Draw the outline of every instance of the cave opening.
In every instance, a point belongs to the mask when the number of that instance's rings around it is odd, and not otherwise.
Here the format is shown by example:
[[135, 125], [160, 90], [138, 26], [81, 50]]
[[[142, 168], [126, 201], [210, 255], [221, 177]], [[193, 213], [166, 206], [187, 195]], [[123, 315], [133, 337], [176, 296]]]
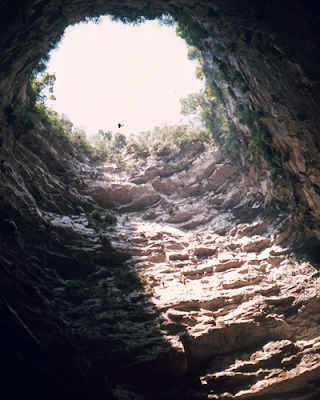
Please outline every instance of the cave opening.
[[[217, 0], [211, 3], [125, 1], [121, 3], [70, 1], [13, 2], [2, 0], [0, 47], [1, 104], [0, 217], [0, 286], [1, 346], [6, 398], [15, 400], [22, 397], [62, 399], [183, 399], [281, 396], [285, 398], [317, 399], [319, 391], [319, 274], [310, 262], [293, 257], [292, 246], [308, 239], [319, 240], [319, 173], [320, 157], [316, 146], [319, 136], [319, 28], [316, 7], [307, 7], [299, 1], [257, 1]], [[151, 17], [167, 12], [189, 15], [197, 22], [205, 70], [210, 82], [210, 106], [223, 114], [211, 121], [220, 131], [222, 154], [194, 143], [173, 155], [164, 151], [149, 163], [146, 153], [131, 158], [127, 171], [118, 165], [98, 166], [50, 133], [46, 124], [31, 125], [23, 113], [27, 81], [33, 65], [46, 51], [66, 26], [78, 22], [86, 15], [115, 14], [115, 7], [123, 19], [144, 13]], [[134, 281], [137, 290], [131, 292], [134, 269], [143, 274], [150, 290], [147, 296], [139, 292], [141, 281]], [[123, 255], [134, 248], [135, 265]], [[111, 209], [118, 215], [118, 223], [114, 225], [114, 216]]]
[[[27, 91], [35, 116], [25, 116], [31, 127], [35, 126], [37, 118], [44, 123], [52, 134], [57, 135], [80, 151], [97, 161], [113, 161], [125, 147], [149, 151], [154, 151], [155, 146], [170, 147], [173, 152], [175, 147], [191, 141], [206, 142], [208, 146], [215, 146], [219, 141], [218, 136], [223, 136], [229, 129], [226, 110], [221, 99], [219, 105], [220, 111], [211, 106], [212, 87], [207, 83], [203, 55], [200, 49], [200, 40], [204, 33], [190, 18], [182, 14], [171, 15], [167, 13], [155, 19], [142, 18], [135, 21], [113, 16], [109, 19], [102, 17], [86, 18], [84, 23], [73, 27], [66, 36], [62, 36], [63, 44], [53, 41], [54, 50], [40, 58], [30, 76]], [[213, 87], [218, 92], [216, 77], [212, 77]], [[8, 107], [7, 114], [15, 118], [12, 108]], [[232, 142], [233, 151], [236, 151], [235, 142]], [[114, 126], [118, 129], [118, 133], [113, 133]], [[84, 128], [89, 123], [89, 132]], [[59, 77], [56, 83], [56, 69]], [[74, 127], [74, 122], [81, 127]], [[217, 127], [218, 137], [214, 131]]]
[[99, 18], [99, 23], [90, 22], [67, 28], [61, 43], [56, 51], [51, 51], [46, 71], [57, 74], [54, 89], [55, 100], [51, 102], [48, 94], [46, 104], [61, 114], [67, 115], [74, 125], [85, 129], [88, 138], [94, 136], [101, 129], [105, 131], [114, 131], [118, 126], [119, 121], [123, 123], [120, 131], [128, 137], [164, 124], [188, 123], [188, 119], [180, 114], [181, 108], [179, 100], [191, 93], [199, 92], [203, 87], [203, 82], [196, 78], [196, 60], [188, 60], [188, 50], [183, 40], [176, 35], [174, 26], [161, 26], [158, 21], [149, 21], [136, 25], [112, 21], [109, 17]]

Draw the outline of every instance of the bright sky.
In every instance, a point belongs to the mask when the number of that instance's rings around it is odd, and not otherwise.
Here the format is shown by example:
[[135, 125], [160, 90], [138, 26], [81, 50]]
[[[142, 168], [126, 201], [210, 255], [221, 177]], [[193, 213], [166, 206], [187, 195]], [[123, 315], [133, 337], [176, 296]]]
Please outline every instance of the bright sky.
[[100, 24], [88, 23], [68, 27], [59, 48], [51, 53], [48, 71], [56, 73], [57, 79], [54, 86], [54, 94], [57, 100], [48, 102], [57, 112], [66, 114], [76, 127], [83, 128], [90, 137], [100, 130], [118, 132], [118, 123], [124, 124], [120, 131], [126, 135], [135, 134], [152, 129], [164, 123], [177, 123], [186, 121], [181, 114], [180, 99], [203, 88], [203, 82], [195, 78], [196, 62], [192, 62], [187, 59], [188, 48], [185, 42], [175, 34], [175, 27], [160, 26], [157, 21], [147, 21], [139, 26], [110, 21], [110, 17], [103, 17]]

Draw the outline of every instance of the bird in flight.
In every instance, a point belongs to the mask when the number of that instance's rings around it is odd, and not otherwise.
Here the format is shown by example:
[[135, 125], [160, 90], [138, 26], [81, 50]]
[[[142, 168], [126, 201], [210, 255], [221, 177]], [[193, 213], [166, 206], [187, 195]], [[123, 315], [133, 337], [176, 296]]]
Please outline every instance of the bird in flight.
[[124, 126], [124, 124], [120, 124], [119, 122], [118, 127], [119, 129]]

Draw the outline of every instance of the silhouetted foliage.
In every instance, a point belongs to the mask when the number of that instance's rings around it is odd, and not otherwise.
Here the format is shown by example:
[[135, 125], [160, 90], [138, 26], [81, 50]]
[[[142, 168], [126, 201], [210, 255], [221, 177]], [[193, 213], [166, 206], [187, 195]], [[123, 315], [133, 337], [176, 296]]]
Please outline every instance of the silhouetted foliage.
[[184, 39], [188, 45], [193, 47], [200, 48], [201, 46], [201, 40], [207, 36], [207, 32], [200, 26], [198, 22], [194, 20], [191, 16], [183, 13], [175, 13], [171, 14], [165, 14], [158, 18], [162, 24], [169, 26], [176, 26], [176, 34]]

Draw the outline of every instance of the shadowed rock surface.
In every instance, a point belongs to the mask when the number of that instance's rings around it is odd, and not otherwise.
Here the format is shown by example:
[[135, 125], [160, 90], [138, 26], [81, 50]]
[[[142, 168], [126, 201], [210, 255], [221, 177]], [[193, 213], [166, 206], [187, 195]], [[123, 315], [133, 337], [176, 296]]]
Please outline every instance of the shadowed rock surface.
[[[0, 30], [0, 127], [1, 131], [0, 178], [0, 288], [2, 397], [9, 400], [25, 397], [36, 399], [266, 399], [318, 399], [320, 390], [319, 293], [318, 253], [319, 215], [319, 11], [316, 2], [272, 1], [157, 2], [47, 1], [1, 1]], [[41, 124], [31, 124], [25, 109], [28, 103], [26, 92], [28, 77], [35, 63], [66, 26], [87, 16], [107, 13], [131, 17], [180, 11], [191, 15], [205, 33], [201, 43], [208, 75], [218, 78], [213, 60], [223, 62], [229, 73], [239, 73], [248, 90], [242, 93], [234, 82], [229, 87], [233, 94], [228, 97], [228, 87], [221, 85], [221, 95], [229, 114], [241, 132], [248, 133], [248, 123], [236, 115], [235, 105], [239, 103], [254, 111], [260, 110], [259, 118], [270, 134], [273, 148], [283, 159], [284, 168], [292, 175], [294, 192], [283, 186], [279, 176], [272, 181], [270, 167], [257, 153], [243, 160], [241, 169], [222, 154], [195, 143], [183, 147], [178, 155], [140, 158], [128, 151], [122, 165], [106, 164], [97, 165], [54, 136]], [[117, 214], [117, 223], [113, 225], [103, 211], [111, 209]], [[296, 215], [289, 214], [287, 206], [293, 198], [297, 203]]]

